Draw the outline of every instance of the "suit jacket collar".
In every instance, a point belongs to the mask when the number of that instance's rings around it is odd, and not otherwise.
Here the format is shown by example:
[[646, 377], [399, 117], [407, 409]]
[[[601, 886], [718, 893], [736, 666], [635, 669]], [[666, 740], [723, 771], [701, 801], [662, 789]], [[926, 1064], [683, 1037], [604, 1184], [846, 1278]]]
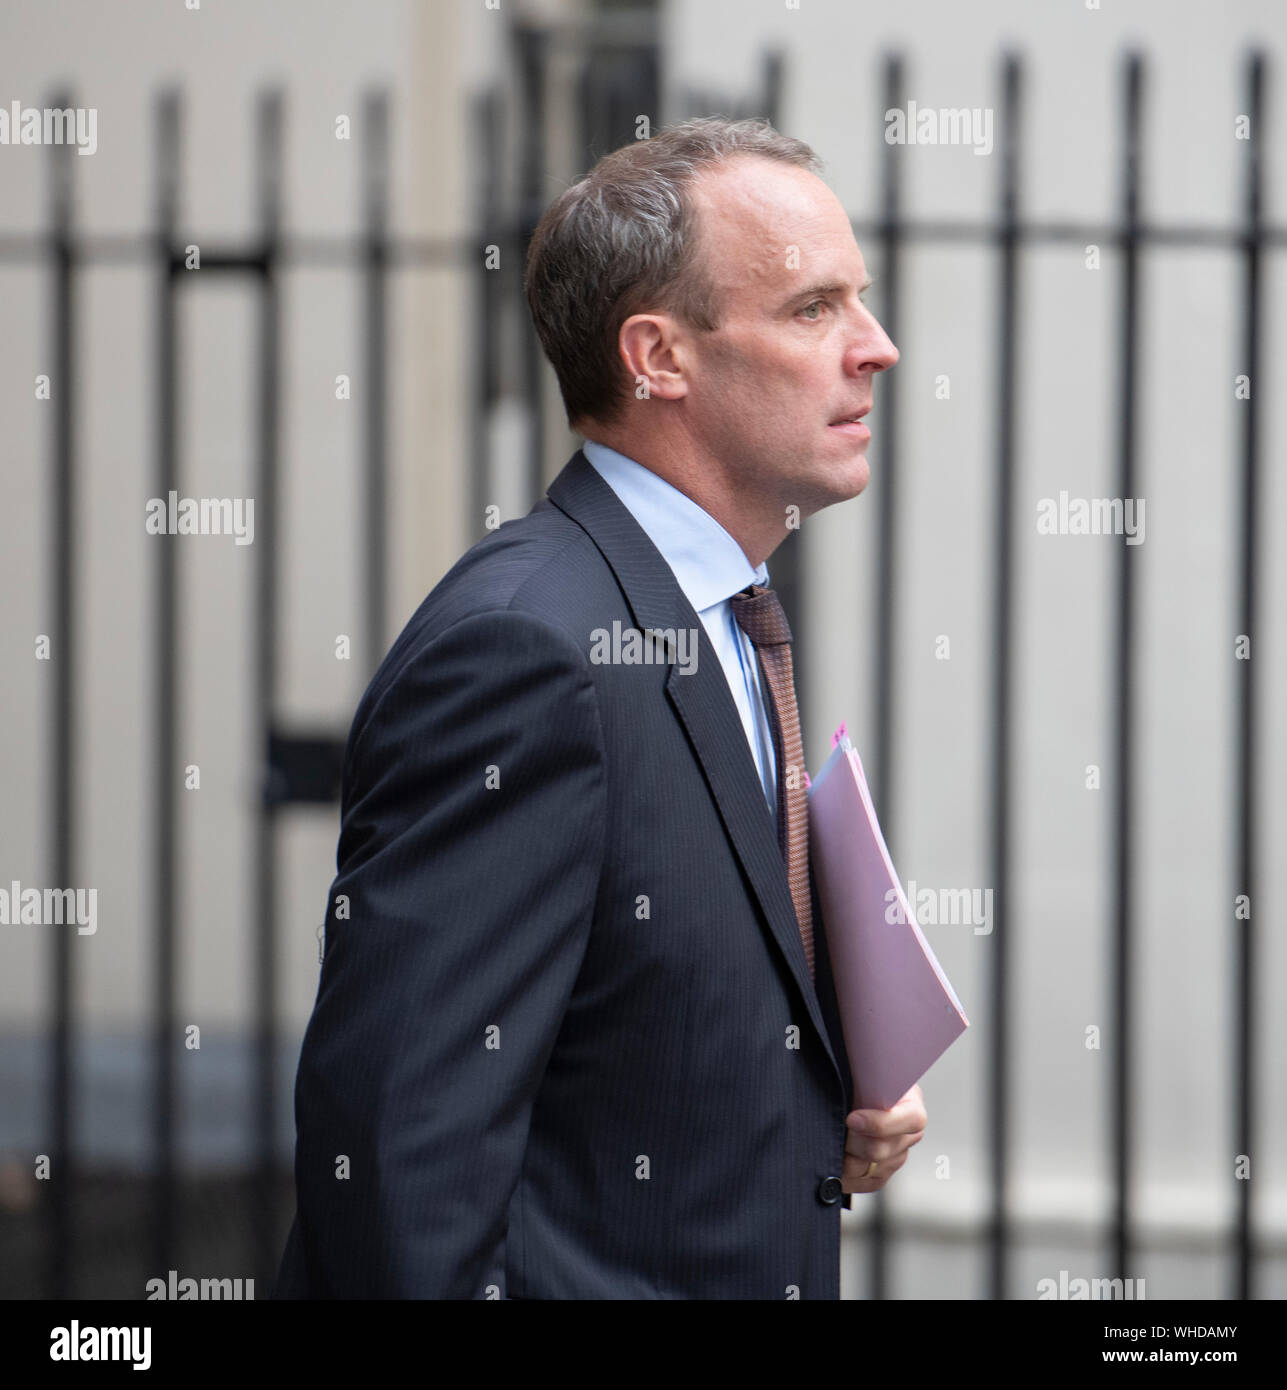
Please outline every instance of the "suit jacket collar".
[[730, 838], [778, 946], [798, 984], [812, 1020], [841, 1079], [845, 1083], [809, 971], [784, 864], [763, 790], [727, 680], [706, 631], [663, 557], [623, 503], [579, 449], [547, 489], [550, 501], [587, 531], [616, 576], [639, 630], [686, 627], [697, 632], [697, 668], [685, 675], [678, 664], [671, 664], [665, 689], [693, 747]]
[[739, 543], [715, 517], [667, 480], [642, 463], [607, 446], [588, 440], [580, 450], [622, 501], [662, 555], [699, 618], [754, 582], [766, 586], [771, 583], [766, 562], [753, 567]]

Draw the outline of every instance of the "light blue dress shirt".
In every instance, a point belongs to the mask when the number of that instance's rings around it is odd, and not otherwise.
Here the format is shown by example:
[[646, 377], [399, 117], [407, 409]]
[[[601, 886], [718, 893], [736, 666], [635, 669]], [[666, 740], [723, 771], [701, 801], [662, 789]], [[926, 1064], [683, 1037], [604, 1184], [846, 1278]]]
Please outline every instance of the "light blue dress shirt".
[[731, 596], [751, 584], [769, 585], [766, 563], [753, 568], [737, 540], [712, 516], [681, 491], [647, 467], [598, 442], [587, 440], [582, 451], [649, 537], [674, 574], [678, 584], [704, 626], [722, 666], [740, 716], [776, 830], [776, 766], [765, 692], [755, 648], [732, 614]]

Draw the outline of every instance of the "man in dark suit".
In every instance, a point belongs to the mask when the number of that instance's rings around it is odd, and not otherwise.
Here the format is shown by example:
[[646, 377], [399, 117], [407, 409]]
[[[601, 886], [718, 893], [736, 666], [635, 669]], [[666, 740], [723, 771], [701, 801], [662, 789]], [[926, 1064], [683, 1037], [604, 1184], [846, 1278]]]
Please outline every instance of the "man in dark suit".
[[822, 926], [808, 866], [803, 771], [787, 629], [764, 563], [792, 525], [864, 488], [872, 375], [895, 364], [898, 353], [861, 299], [867, 272], [843, 208], [815, 172], [816, 156], [761, 122], [692, 121], [608, 156], [548, 209], [529, 248], [526, 293], [573, 427], [587, 438], [527, 517], [506, 523], [464, 555], [425, 600], [389, 652], [357, 710], [345, 757], [341, 830], [318, 996], [302, 1049], [296, 1089], [298, 1206], [275, 1297], [835, 1299], [839, 1295], [840, 1199], [884, 1186], [927, 1122], [919, 1086], [890, 1111], [855, 1111]]

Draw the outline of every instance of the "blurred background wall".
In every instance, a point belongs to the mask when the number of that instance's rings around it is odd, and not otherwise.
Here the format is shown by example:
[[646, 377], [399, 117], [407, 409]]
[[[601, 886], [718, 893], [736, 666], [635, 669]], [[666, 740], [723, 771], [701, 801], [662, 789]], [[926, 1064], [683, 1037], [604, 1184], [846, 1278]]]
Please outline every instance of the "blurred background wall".
[[[794, 617], [807, 761], [818, 767], [842, 718], [873, 773], [894, 862], [921, 888], [994, 892], [990, 921], [925, 927], [975, 1026], [924, 1081], [932, 1127], [886, 1195], [845, 1216], [849, 1296], [1035, 1298], [1045, 1277], [1145, 1277], [1148, 1298], [1287, 1295], [1287, 1033], [1281, 1016], [1284, 747], [1284, 494], [1270, 461], [1283, 457], [1283, 54], [1287, 12], [1254, 0], [864, 5], [713, 0], [627, 5], [468, 0], [103, 5], [19, 0], [0, 11], [0, 105], [94, 107], [96, 152], [0, 144], [0, 784], [0, 885], [95, 887], [98, 930], [0, 925], [0, 1224], [8, 1249], [0, 1291], [138, 1297], [156, 1273], [270, 1277], [292, 1211], [293, 1071], [317, 982], [317, 929], [335, 862], [334, 759], [373, 666], [424, 594], [497, 514], [522, 515], [575, 447], [518, 288], [524, 237], [545, 204], [607, 149], [685, 115], [763, 115], [816, 148], [855, 228], [902, 361], [876, 388], [870, 484], [861, 497], [814, 517], [768, 563]], [[148, 536], [144, 507], [170, 483], [182, 496], [256, 498], [255, 539]], [[1145, 540], [1038, 533], [1041, 499], [1121, 497], [1124, 460], [1146, 505]], [[884, 111], [908, 104], [991, 113], [992, 147], [886, 143]], [[1256, 461], [1253, 661], [1242, 662], [1248, 459]], [[1136, 178], [1127, 180], [1129, 53], [1140, 57]], [[1265, 235], [1246, 237], [1253, 151], [1260, 151]], [[1264, 50], [1263, 109], [1250, 126], [1249, 52]], [[1253, 847], [1251, 922], [1234, 916]], [[1122, 237], [1129, 188], [1148, 235]]]

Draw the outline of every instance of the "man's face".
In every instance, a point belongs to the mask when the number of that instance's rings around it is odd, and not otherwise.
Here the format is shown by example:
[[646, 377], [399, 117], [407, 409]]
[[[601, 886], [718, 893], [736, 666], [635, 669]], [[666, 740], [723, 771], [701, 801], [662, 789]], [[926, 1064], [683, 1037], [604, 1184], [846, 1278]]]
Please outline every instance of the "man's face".
[[870, 434], [865, 424], [836, 425], [835, 421], [868, 411], [872, 403], [872, 376], [898, 362], [898, 352], [860, 296], [869, 280], [845, 210], [825, 183], [807, 170], [758, 157], [740, 157], [698, 177], [692, 190], [700, 223], [701, 254], [716, 290], [719, 328], [710, 334], [683, 329], [689, 387], [683, 402], [688, 430], [707, 455], [722, 460], [729, 474], [775, 507], [799, 506], [801, 517], [860, 493], [870, 477], [865, 454]]

